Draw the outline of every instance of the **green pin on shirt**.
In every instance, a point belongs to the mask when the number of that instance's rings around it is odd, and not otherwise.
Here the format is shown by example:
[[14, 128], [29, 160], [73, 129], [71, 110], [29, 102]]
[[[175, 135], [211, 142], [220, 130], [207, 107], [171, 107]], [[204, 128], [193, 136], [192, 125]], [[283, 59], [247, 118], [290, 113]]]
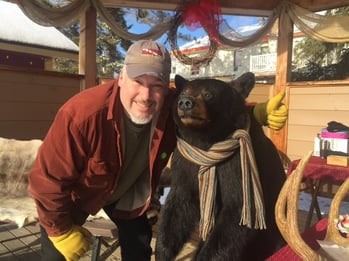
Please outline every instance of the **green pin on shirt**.
[[166, 152], [162, 152], [160, 155], [161, 160], [162, 159], [166, 159], [167, 157], [167, 153]]

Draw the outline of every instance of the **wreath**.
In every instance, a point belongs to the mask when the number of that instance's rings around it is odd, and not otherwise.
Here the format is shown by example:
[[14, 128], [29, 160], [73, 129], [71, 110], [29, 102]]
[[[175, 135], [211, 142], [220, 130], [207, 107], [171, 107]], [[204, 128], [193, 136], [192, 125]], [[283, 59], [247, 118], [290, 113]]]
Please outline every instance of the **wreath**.
[[[173, 24], [169, 30], [168, 34], [168, 38], [170, 43], [171, 49], [176, 58], [182, 63], [188, 65], [195, 65], [208, 64], [213, 59], [218, 48], [218, 27], [221, 19], [219, 15], [220, 11], [217, 5], [211, 0], [203, 0], [199, 3], [188, 3], [183, 5], [178, 8], [174, 17]], [[190, 27], [194, 29], [198, 28], [200, 25], [204, 29], [209, 36], [210, 42], [209, 50], [204, 54], [199, 56], [191, 57], [183, 53], [179, 48], [177, 42], [177, 32], [179, 27], [183, 23]]]

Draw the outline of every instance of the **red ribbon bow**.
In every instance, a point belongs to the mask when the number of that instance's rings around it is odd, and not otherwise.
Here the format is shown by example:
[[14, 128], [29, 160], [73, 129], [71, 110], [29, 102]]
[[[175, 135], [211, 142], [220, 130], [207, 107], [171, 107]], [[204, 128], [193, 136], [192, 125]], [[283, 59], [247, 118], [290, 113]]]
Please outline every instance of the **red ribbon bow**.
[[218, 42], [218, 32], [219, 26], [222, 20], [221, 17], [221, 10], [216, 0], [202, 0], [198, 3], [189, 3], [184, 6], [183, 11], [183, 20], [184, 24], [188, 27], [188, 29], [193, 31], [202, 26], [205, 30], [210, 38], [216, 42]]

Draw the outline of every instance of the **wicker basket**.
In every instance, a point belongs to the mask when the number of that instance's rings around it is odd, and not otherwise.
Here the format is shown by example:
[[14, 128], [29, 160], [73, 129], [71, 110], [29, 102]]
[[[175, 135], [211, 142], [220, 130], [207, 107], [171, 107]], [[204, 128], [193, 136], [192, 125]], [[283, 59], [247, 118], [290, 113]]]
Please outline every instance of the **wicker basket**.
[[[305, 168], [312, 154], [311, 150], [300, 162], [297, 167], [287, 179], [283, 186], [276, 204], [275, 212], [277, 225], [281, 233], [290, 247], [305, 261], [326, 261], [331, 260], [322, 249], [318, 251], [313, 250], [303, 239], [300, 234], [298, 224], [298, 206], [299, 190]], [[349, 191], [349, 179], [347, 179], [340, 187], [335, 195], [331, 204], [328, 221], [328, 225], [326, 233], [325, 240], [336, 244], [340, 246], [349, 247], [349, 239], [344, 238], [335, 227], [334, 220], [339, 217], [339, 211], [341, 203], [343, 199]]]

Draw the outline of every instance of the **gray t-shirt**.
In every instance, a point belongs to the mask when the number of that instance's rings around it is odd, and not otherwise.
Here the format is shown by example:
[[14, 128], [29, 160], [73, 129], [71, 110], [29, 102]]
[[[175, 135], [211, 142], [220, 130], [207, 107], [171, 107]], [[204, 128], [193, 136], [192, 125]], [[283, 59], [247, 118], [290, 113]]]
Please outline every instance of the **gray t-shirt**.
[[134, 123], [126, 117], [124, 117], [124, 139], [123, 144], [128, 144], [124, 146], [124, 161], [117, 187], [113, 196], [109, 203], [117, 201], [115, 208], [119, 210], [128, 211], [141, 207], [145, 204], [150, 195], [150, 184], [149, 161], [149, 150], [150, 130], [151, 124], [139, 125]]

